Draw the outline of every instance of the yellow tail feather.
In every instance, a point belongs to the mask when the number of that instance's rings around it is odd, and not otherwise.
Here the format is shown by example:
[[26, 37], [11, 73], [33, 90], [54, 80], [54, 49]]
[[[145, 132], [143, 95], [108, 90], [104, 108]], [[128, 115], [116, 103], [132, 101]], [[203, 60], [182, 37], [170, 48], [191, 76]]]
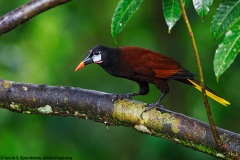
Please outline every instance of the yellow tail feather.
[[[223, 105], [226, 106], [230, 105], [230, 103], [222, 98], [218, 96], [206, 89], [206, 95], [218, 102]], [[201, 86], [193, 81], [189, 79], [186, 79], [191, 83], [192, 83], [195, 88], [200, 91], [202, 91], [201, 88]]]

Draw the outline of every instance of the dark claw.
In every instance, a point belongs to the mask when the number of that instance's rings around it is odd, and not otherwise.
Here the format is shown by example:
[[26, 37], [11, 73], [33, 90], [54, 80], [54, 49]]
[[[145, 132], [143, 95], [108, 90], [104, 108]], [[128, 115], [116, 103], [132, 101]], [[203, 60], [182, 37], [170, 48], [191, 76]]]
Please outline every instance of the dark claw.
[[131, 98], [130, 94], [120, 94], [122, 95], [118, 95], [118, 99], [131, 99]]
[[112, 101], [116, 101], [118, 99], [118, 95], [116, 94], [114, 94], [113, 97]]
[[161, 105], [157, 107], [156, 108], [157, 111], [161, 111], [161, 109], [165, 108]]
[[144, 112], [144, 110], [140, 115], [140, 117], [143, 121], [143, 116], [142, 116]]
[[123, 99], [131, 99], [131, 95], [129, 94], [114, 94], [113, 99], [113, 101], [120, 99], [120, 100]]

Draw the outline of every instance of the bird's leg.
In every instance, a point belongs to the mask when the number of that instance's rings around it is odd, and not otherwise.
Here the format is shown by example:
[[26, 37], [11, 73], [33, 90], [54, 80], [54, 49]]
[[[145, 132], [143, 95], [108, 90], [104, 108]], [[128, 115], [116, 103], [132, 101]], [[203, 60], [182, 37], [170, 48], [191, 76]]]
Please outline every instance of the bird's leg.
[[142, 112], [146, 112], [150, 110], [158, 107], [162, 107], [160, 104], [160, 102], [166, 94], [163, 92], [160, 98], [154, 103], [148, 105], [148, 107]]
[[142, 114], [143, 116], [143, 112], [144, 113], [155, 108], [159, 108], [157, 107], [163, 108], [162, 104], [161, 106], [160, 103], [160, 102], [169, 91], [169, 87], [168, 86], [166, 82], [165, 85], [161, 85], [160, 87], [156, 85], [162, 92], [162, 94], [158, 100], [154, 103], [146, 105], [148, 106], [141, 114], [140, 116], [143, 120]]
[[148, 83], [144, 82], [137, 82], [139, 85], [140, 89], [138, 93], [129, 93], [120, 95], [116, 95], [116, 99], [131, 99], [132, 96], [143, 95], [147, 94], [149, 91], [149, 87]]

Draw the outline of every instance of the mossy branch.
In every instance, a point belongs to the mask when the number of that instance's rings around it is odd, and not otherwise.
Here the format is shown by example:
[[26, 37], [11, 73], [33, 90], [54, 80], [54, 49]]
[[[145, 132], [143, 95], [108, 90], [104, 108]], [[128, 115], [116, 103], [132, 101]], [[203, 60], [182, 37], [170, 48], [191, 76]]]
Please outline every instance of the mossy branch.
[[61, 116], [74, 116], [72, 117], [87, 119], [103, 123], [108, 126], [113, 126], [120, 125], [133, 128], [140, 132], [153, 136], [160, 137], [179, 144], [216, 157], [226, 159], [232, 156], [240, 156], [240, 135], [217, 127], [221, 139], [229, 150], [231, 154], [226, 155], [218, 150], [209, 125], [198, 120], [186, 116], [182, 114], [176, 113], [162, 108], [158, 110], [152, 110], [143, 114], [143, 120], [139, 117], [147, 104], [128, 99], [119, 100], [115, 99], [115, 95], [96, 91], [86, 90], [79, 88], [56, 86], [48, 86], [44, 84], [40, 85], [20, 83], [3, 80], [0, 80], [0, 108], [4, 108], [14, 112], [29, 114], [39, 114]]

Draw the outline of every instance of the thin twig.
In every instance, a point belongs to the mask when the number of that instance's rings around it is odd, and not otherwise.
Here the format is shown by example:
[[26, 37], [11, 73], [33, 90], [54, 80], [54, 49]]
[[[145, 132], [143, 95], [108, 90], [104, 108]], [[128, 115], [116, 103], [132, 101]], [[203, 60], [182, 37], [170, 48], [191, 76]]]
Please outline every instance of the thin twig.
[[199, 74], [200, 84], [201, 88], [202, 86], [202, 91], [204, 103], [206, 110], [208, 118], [211, 128], [213, 136], [217, 145], [220, 150], [224, 149], [223, 144], [219, 136], [213, 119], [209, 103], [206, 95], [204, 81], [202, 69], [200, 61], [200, 59], [198, 51], [195, 40], [190, 24], [188, 20], [188, 18], [182, 0], [179, 0], [179, 2], [182, 12], [183, 17], [187, 27], [190, 37], [193, 48], [194, 53], [196, 61]]

